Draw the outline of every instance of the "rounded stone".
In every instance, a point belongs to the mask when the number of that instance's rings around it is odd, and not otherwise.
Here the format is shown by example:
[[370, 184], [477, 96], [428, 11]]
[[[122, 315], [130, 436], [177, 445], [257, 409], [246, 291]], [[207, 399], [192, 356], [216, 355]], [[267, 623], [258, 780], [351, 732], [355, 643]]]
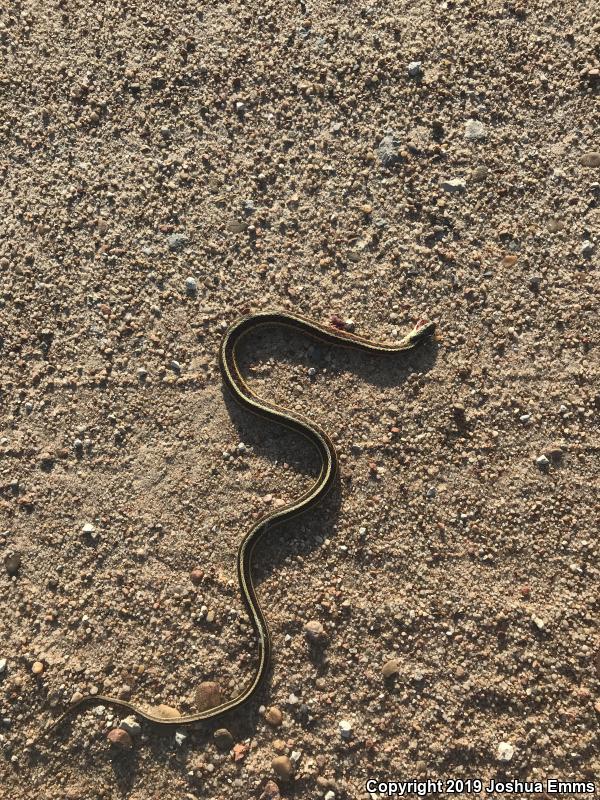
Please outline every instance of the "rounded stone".
[[193, 584], [197, 586], [202, 582], [204, 575], [204, 571], [199, 568], [194, 568], [190, 573], [190, 579]]
[[383, 665], [382, 672], [384, 679], [389, 679], [395, 676], [399, 673], [400, 663], [397, 658], [389, 660]]
[[44, 666], [43, 662], [39, 661], [35, 661], [32, 666], [32, 673], [37, 676], [40, 676], [44, 671]]
[[5, 555], [4, 563], [6, 571], [9, 576], [13, 576], [16, 575], [21, 565], [21, 555], [19, 552], [15, 552], [6, 556]]
[[583, 154], [580, 159], [580, 163], [584, 166], [589, 167], [600, 167], [600, 151], [592, 151]]
[[308, 640], [314, 643], [322, 642], [326, 637], [325, 630], [322, 624], [316, 620], [311, 620], [304, 625], [304, 631]]
[[283, 713], [277, 706], [272, 706], [267, 708], [264, 714], [264, 718], [266, 722], [270, 725], [274, 727], [278, 727], [282, 724], [283, 718]]
[[272, 763], [272, 767], [275, 773], [283, 780], [289, 780], [293, 775], [293, 765], [289, 757], [284, 755], [273, 758]]
[[213, 681], [205, 681], [200, 684], [196, 690], [195, 695], [195, 706], [200, 711], [207, 710], [220, 705], [223, 701], [223, 697], [221, 689], [218, 683]]
[[233, 744], [233, 737], [231, 733], [225, 728], [221, 728], [214, 731], [213, 738], [217, 747], [222, 750], [229, 750]]
[[110, 743], [123, 750], [130, 750], [132, 747], [132, 740], [129, 734], [124, 730], [120, 728], [115, 728], [108, 731], [107, 738]]

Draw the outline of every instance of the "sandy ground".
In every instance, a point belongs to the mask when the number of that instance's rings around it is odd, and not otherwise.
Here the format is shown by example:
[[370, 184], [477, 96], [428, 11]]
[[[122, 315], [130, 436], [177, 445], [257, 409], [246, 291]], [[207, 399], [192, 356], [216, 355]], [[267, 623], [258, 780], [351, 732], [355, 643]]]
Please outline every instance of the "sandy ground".
[[[366, 779], [594, 780], [600, 772], [597, 735], [599, 678], [597, 529], [599, 508], [598, 247], [600, 152], [598, 13], [592, 2], [291, 2], [152, 3], [146, 0], [10, 2], [0, 12], [0, 587], [0, 796], [7, 799], [364, 798]], [[343, 466], [338, 488], [320, 509], [275, 531], [257, 552], [256, 577], [276, 649], [273, 671], [256, 701], [217, 723], [162, 733], [144, 723], [128, 737], [113, 733], [122, 717], [109, 707], [83, 711], [45, 744], [30, 741], [80, 693], [116, 694], [137, 703], [193, 711], [197, 686], [211, 680], [229, 697], [252, 675], [256, 652], [235, 579], [235, 552], [254, 516], [303, 492], [318, 466], [301, 439], [247, 416], [223, 394], [216, 356], [223, 329], [246, 309], [293, 309], [326, 323], [335, 315], [364, 335], [393, 342], [423, 316], [439, 323], [439, 341], [405, 358], [372, 359], [273, 331], [256, 336], [244, 352], [244, 371], [255, 390], [311, 417], [334, 437]], [[310, 643], [303, 627], [309, 620], [323, 625], [325, 641]]]

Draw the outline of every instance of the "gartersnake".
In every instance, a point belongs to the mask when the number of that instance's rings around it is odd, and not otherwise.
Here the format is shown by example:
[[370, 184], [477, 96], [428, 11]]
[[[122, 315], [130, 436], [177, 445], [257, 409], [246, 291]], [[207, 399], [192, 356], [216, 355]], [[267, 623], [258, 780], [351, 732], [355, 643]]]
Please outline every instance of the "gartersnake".
[[430, 337], [435, 329], [435, 323], [419, 322], [399, 343], [381, 344], [339, 329], [320, 324], [294, 313], [275, 311], [265, 311], [242, 316], [226, 330], [219, 349], [219, 364], [224, 382], [235, 400], [243, 407], [254, 413], [283, 425], [299, 433], [316, 448], [321, 464], [320, 472], [314, 483], [302, 496], [282, 507], [268, 513], [255, 522], [244, 537], [239, 547], [237, 558], [237, 569], [241, 594], [258, 640], [258, 665], [252, 680], [240, 694], [212, 708], [174, 718], [165, 718], [119, 698], [100, 695], [87, 695], [75, 702], [47, 728], [42, 735], [47, 735], [76, 711], [91, 705], [107, 705], [133, 713], [150, 722], [167, 726], [177, 726], [213, 719], [239, 707], [252, 697], [261, 683], [269, 666], [272, 648], [270, 635], [266, 621], [257, 599], [251, 572], [252, 554], [257, 543], [271, 527], [313, 507], [321, 501], [331, 487], [338, 467], [338, 460], [335, 448], [327, 434], [305, 417], [282, 408], [257, 396], [248, 386], [240, 373], [236, 356], [239, 343], [250, 332], [266, 326], [282, 326], [307, 335], [327, 344], [340, 345], [371, 353], [395, 353], [410, 350]]

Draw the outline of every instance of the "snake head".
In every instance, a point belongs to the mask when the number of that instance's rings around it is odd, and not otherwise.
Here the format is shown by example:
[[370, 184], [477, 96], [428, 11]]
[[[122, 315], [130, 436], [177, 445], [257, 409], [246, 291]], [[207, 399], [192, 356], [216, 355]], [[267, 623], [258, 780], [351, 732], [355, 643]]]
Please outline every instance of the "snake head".
[[435, 331], [437, 325], [433, 322], [429, 322], [425, 320], [419, 320], [415, 326], [407, 335], [404, 339], [403, 342], [408, 345], [413, 346], [431, 337]]

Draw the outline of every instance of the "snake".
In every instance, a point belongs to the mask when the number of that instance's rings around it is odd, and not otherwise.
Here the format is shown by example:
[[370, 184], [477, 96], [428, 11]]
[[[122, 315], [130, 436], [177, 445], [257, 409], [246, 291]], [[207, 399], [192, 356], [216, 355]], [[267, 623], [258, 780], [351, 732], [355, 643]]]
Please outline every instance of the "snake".
[[238, 363], [238, 349], [242, 341], [251, 333], [267, 327], [279, 327], [306, 335], [323, 344], [348, 347], [371, 354], [393, 354], [411, 350], [431, 338], [435, 330], [435, 323], [421, 320], [398, 342], [379, 343], [346, 330], [340, 318], [333, 318], [333, 325], [323, 324], [294, 312], [269, 310], [243, 314], [225, 330], [219, 349], [218, 360], [223, 381], [235, 401], [243, 408], [298, 433], [313, 446], [317, 453], [320, 465], [319, 474], [307, 491], [292, 501], [263, 515], [252, 524], [242, 539], [237, 552], [237, 573], [241, 596], [257, 640], [258, 660], [252, 679], [237, 695], [210, 708], [175, 717], [166, 717], [120, 698], [101, 694], [85, 695], [74, 702], [42, 731], [41, 736], [47, 736], [61, 726], [65, 720], [86, 707], [104, 705], [134, 714], [150, 723], [173, 727], [216, 719], [229, 712], [239, 709], [253, 697], [261, 685], [269, 668], [273, 649], [271, 636], [265, 616], [259, 603], [252, 575], [252, 559], [256, 546], [270, 530], [293, 517], [317, 506], [333, 487], [339, 467], [337, 451], [328, 435], [317, 425], [306, 417], [256, 395], [243, 378]]

